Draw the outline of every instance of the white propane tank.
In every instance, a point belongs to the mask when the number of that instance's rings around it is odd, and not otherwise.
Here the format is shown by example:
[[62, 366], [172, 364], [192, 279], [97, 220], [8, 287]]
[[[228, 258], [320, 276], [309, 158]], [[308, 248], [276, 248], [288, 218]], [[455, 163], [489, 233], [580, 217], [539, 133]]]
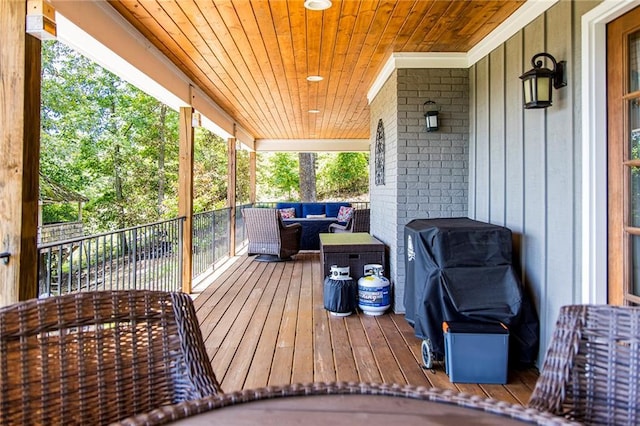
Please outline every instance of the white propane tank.
[[358, 306], [365, 314], [374, 316], [383, 314], [390, 306], [390, 282], [383, 274], [383, 267], [379, 264], [368, 264], [364, 266], [364, 276], [358, 280]]

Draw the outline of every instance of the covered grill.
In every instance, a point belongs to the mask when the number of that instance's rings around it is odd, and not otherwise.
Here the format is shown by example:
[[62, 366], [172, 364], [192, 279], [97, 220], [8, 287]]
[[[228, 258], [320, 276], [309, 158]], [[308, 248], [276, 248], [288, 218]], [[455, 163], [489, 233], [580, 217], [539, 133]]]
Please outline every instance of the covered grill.
[[502, 323], [510, 329], [510, 360], [517, 365], [529, 365], [534, 362], [538, 352], [539, 330], [538, 318], [526, 293], [512, 265], [512, 232], [507, 228], [465, 218], [443, 218], [439, 219], [415, 219], [405, 226], [405, 274], [406, 278], [404, 300], [407, 320], [413, 327], [417, 337], [430, 340], [434, 357], [441, 360], [444, 354], [443, 321], [461, 322]]

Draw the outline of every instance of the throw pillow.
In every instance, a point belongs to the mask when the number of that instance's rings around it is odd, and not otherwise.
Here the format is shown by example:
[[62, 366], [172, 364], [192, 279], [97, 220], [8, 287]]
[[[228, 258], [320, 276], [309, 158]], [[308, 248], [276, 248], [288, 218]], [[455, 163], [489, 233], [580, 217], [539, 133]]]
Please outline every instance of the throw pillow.
[[353, 210], [355, 210], [351, 207], [349, 207], [341, 206], [338, 212], [337, 218], [338, 222], [348, 222], [351, 218], [353, 214]]
[[306, 218], [311, 219], [315, 219], [326, 218], [326, 214], [308, 214], [306, 217]]
[[292, 208], [287, 208], [279, 209], [279, 212], [282, 219], [288, 219], [295, 218], [295, 208], [291, 207]]

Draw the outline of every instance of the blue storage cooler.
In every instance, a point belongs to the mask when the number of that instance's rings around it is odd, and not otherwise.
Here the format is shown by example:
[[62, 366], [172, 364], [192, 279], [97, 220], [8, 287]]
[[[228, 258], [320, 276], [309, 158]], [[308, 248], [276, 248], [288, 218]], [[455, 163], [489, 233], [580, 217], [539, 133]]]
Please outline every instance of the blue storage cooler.
[[464, 383], [507, 384], [509, 341], [509, 331], [503, 323], [487, 323], [443, 322], [443, 326], [445, 346], [445, 360], [446, 372], [449, 376], [451, 382]]

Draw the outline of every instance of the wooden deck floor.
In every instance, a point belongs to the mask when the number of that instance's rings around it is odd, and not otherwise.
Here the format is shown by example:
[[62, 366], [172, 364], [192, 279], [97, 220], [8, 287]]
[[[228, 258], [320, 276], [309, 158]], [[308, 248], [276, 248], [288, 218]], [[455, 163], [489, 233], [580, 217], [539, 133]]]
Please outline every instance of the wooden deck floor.
[[508, 385], [452, 384], [439, 364], [434, 373], [421, 367], [421, 340], [415, 337], [412, 327], [406, 322], [403, 315], [387, 314], [376, 317], [359, 314], [341, 318], [330, 315], [323, 307], [322, 294], [323, 290], [319, 254], [310, 252], [298, 255], [296, 261], [276, 263], [257, 262], [245, 255], [233, 258], [229, 267], [220, 275], [203, 280], [204, 288], [194, 299], [207, 351], [216, 374], [225, 392], [271, 385], [317, 381], [354, 381], [395, 383], [456, 389], [469, 393], [488, 396], [513, 403], [526, 404], [538, 376], [534, 370], [510, 372]]

